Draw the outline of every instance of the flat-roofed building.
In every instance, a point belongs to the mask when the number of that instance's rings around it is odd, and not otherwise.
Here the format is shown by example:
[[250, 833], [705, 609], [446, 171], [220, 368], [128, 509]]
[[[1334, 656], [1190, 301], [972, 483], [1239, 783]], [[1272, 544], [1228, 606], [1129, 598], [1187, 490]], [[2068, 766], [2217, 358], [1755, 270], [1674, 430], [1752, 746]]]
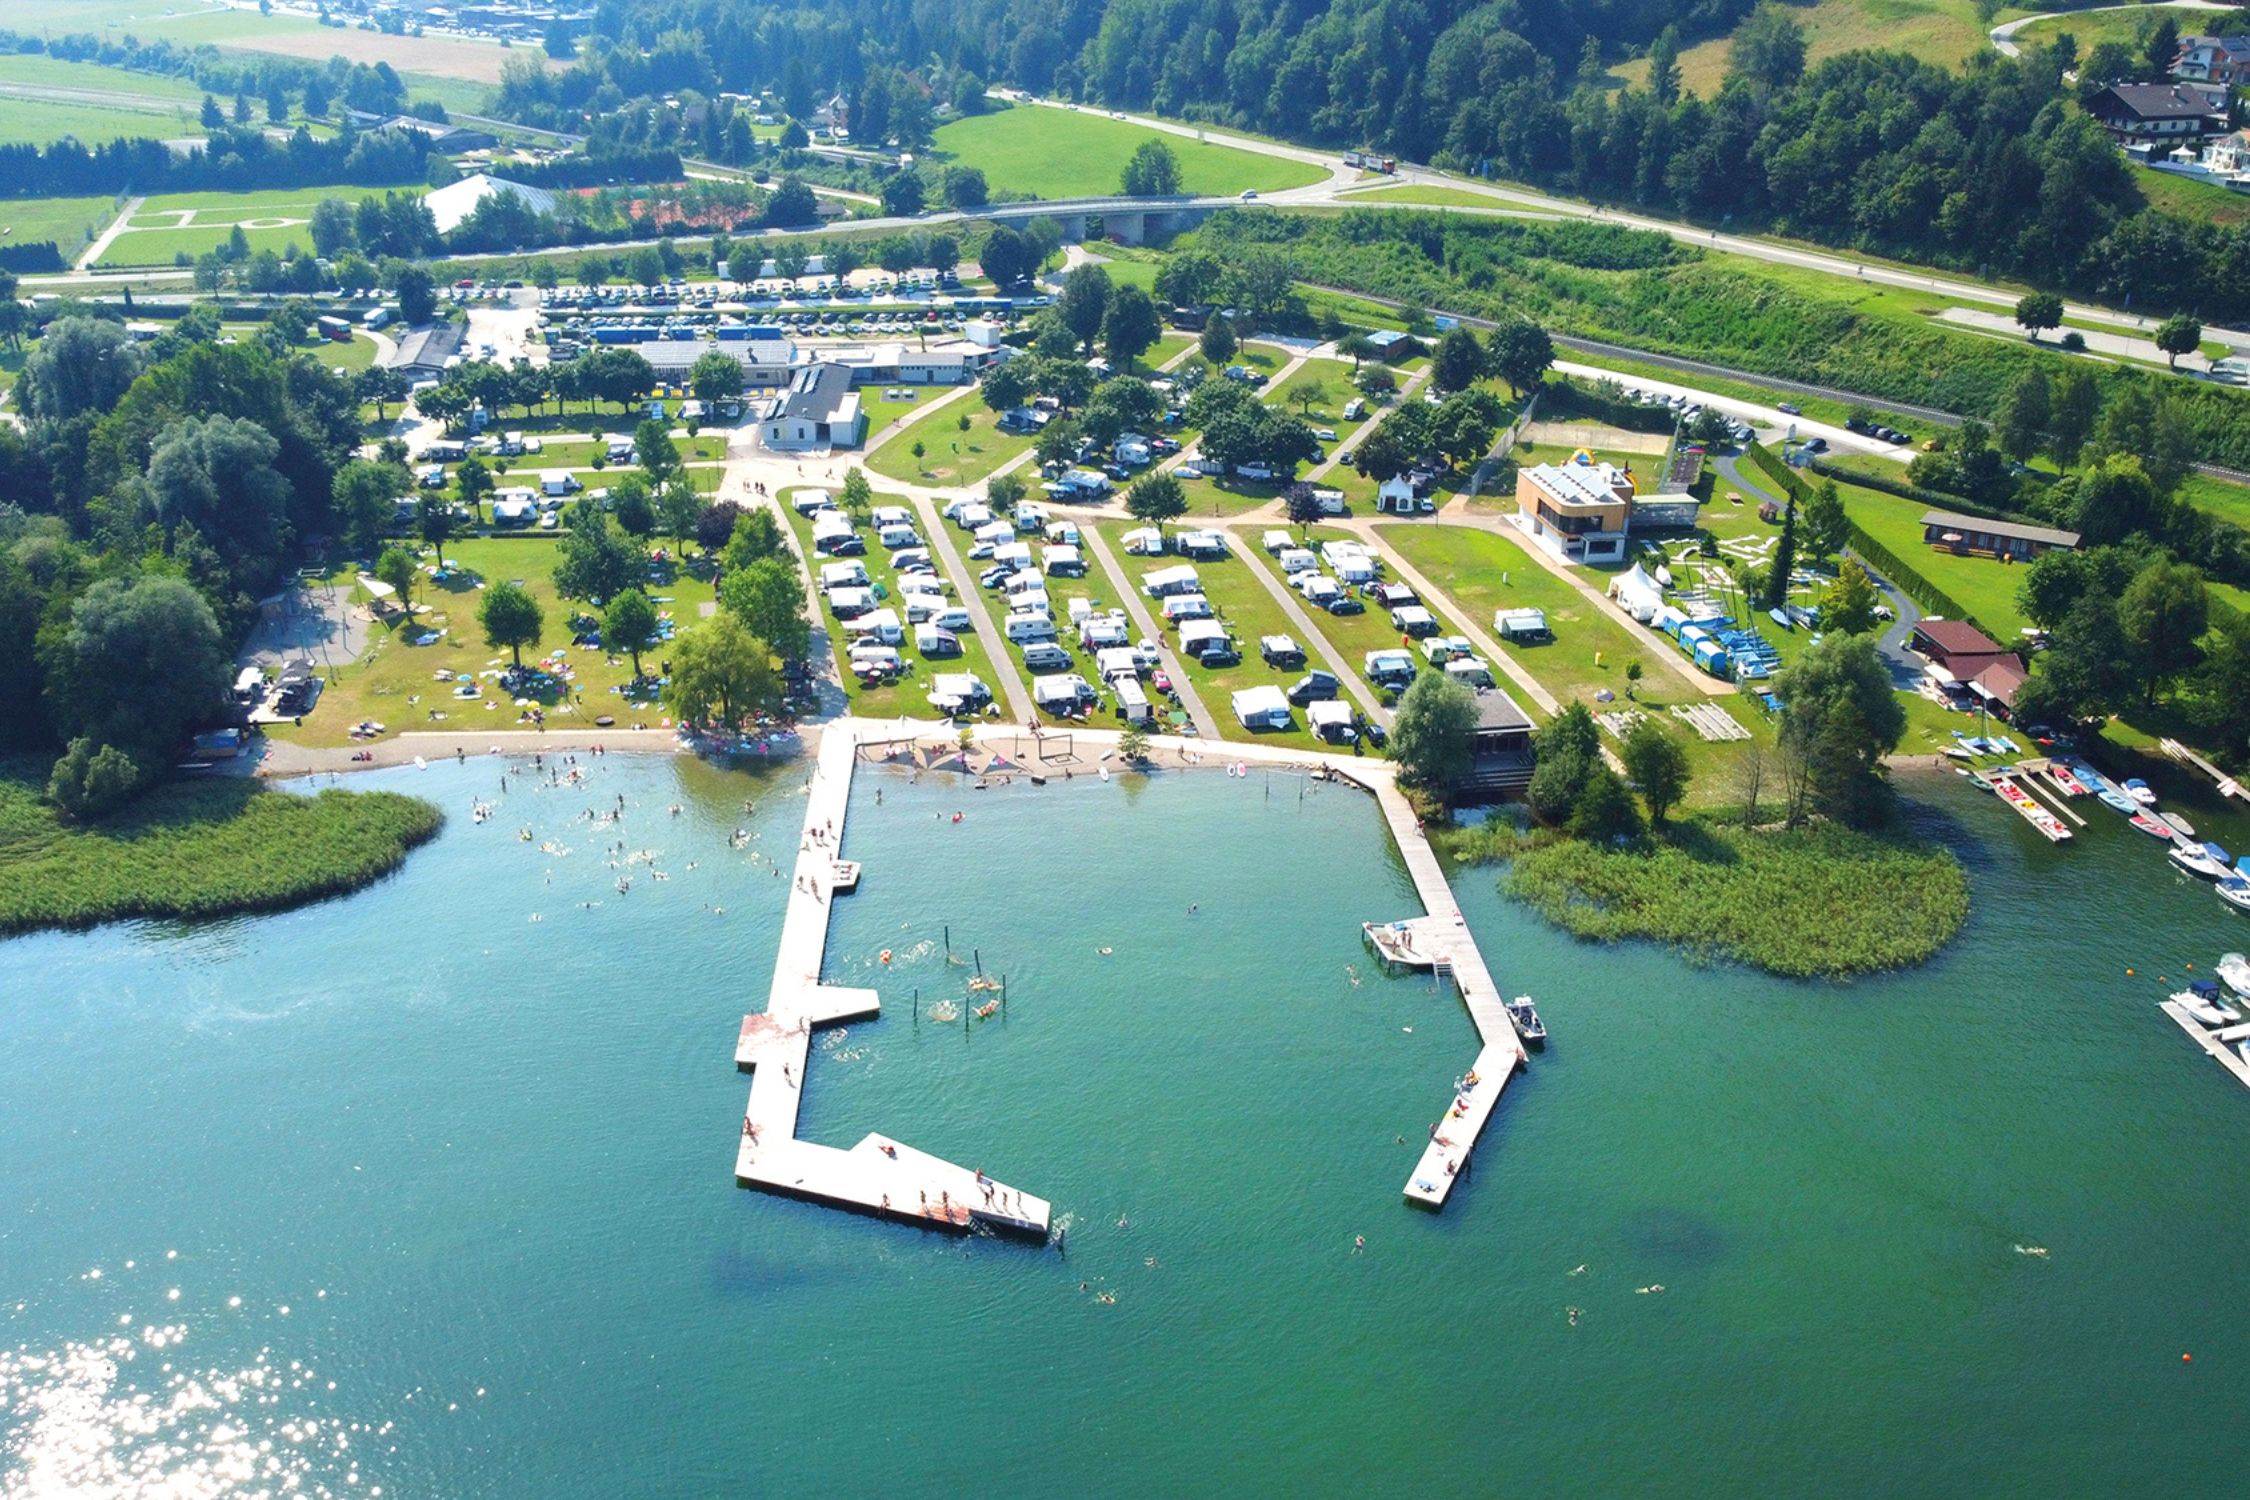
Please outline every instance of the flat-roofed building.
[[1574, 461], [1561, 465], [1539, 465], [1518, 470], [1516, 497], [1519, 505], [1518, 523], [1547, 551], [1568, 563], [1622, 561], [1634, 503], [1634, 481], [1629, 472], [1605, 462]]

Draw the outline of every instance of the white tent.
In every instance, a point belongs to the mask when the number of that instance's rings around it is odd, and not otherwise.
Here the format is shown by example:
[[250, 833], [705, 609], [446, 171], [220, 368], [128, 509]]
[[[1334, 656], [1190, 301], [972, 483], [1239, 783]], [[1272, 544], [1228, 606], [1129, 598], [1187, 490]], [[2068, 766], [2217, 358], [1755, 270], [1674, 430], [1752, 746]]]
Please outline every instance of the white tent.
[[1663, 605], [1663, 590], [1637, 561], [1631, 569], [1613, 579], [1608, 592], [1633, 618], [1643, 623], [1649, 622]]
[[1291, 723], [1291, 708], [1281, 687], [1267, 684], [1237, 691], [1232, 694], [1232, 708], [1245, 729], [1286, 729]]

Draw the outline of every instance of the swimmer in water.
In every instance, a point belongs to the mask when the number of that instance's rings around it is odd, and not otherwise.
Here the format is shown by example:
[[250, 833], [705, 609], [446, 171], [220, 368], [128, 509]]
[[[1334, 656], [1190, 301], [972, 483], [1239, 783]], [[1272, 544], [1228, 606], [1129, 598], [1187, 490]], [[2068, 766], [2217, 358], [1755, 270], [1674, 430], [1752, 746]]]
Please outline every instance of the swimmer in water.
[[1354, 1242], [1353, 1253], [1357, 1254], [1365, 1250], [1366, 1242], [1363, 1235], [1355, 1235]]
[[1122, 1228], [1129, 1228], [1129, 1219], [1121, 1215], [1117, 1222], [1117, 1227]]

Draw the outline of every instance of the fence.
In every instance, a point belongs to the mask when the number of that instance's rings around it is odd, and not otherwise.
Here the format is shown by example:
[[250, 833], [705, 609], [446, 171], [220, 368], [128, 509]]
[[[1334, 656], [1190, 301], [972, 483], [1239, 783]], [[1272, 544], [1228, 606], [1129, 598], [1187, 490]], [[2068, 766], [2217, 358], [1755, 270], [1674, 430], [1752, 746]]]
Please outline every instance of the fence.
[[1911, 565], [1869, 534], [1855, 520], [1848, 523], [1850, 551], [1928, 613], [1966, 622], [1989, 636], [1993, 633], [1975, 619], [1960, 603]]

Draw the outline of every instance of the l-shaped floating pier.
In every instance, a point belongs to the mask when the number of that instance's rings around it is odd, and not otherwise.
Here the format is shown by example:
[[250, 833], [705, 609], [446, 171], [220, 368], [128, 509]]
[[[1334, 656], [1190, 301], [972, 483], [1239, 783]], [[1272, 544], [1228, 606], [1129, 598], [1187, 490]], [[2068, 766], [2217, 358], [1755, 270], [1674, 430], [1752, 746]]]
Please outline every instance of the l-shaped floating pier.
[[979, 1226], [1044, 1237], [1050, 1228], [1050, 1203], [879, 1134], [869, 1134], [849, 1150], [804, 1141], [796, 1134], [813, 1029], [877, 1015], [880, 1001], [873, 989], [828, 985], [820, 980], [833, 895], [858, 884], [859, 866], [838, 858], [858, 748], [856, 727], [840, 720], [823, 729], [767, 1008], [744, 1018], [737, 1040], [736, 1064], [753, 1075], [734, 1172], [738, 1184], [873, 1214], [963, 1231]]
[[[838, 857], [863, 726], [875, 739], [895, 740], [898, 726], [839, 719], [823, 729], [767, 1009], [744, 1018], [735, 1046], [737, 1067], [753, 1074], [736, 1164], [737, 1184], [869, 1213], [963, 1231], [979, 1226], [1044, 1237], [1053, 1217], [1050, 1203], [877, 1133], [847, 1150], [801, 1140], [796, 1133], [812, 1030], [879, 1014], [875, 990], [825, 984], [821, 979], [832, 896], [857, 885], [861, 868]], [[1403, 1191], [1409, 1203], [1433, 1209], [1443, 1206], [1509, 1080], [1528, 1055], [1435, 855], [1386, 765], [1255, 745], [1179, 743], [1183, 753], [1319, 770], [1373, 794], [1426, 909], [1426, 915], [1376, 927], [1394, 936], [1387, 957], [1452, 979], [1480, 1037], [1480, 1050], [1448, 1103]], [[1081, 733], [1081, 737], [1106, 744], [1114, 735]]]

